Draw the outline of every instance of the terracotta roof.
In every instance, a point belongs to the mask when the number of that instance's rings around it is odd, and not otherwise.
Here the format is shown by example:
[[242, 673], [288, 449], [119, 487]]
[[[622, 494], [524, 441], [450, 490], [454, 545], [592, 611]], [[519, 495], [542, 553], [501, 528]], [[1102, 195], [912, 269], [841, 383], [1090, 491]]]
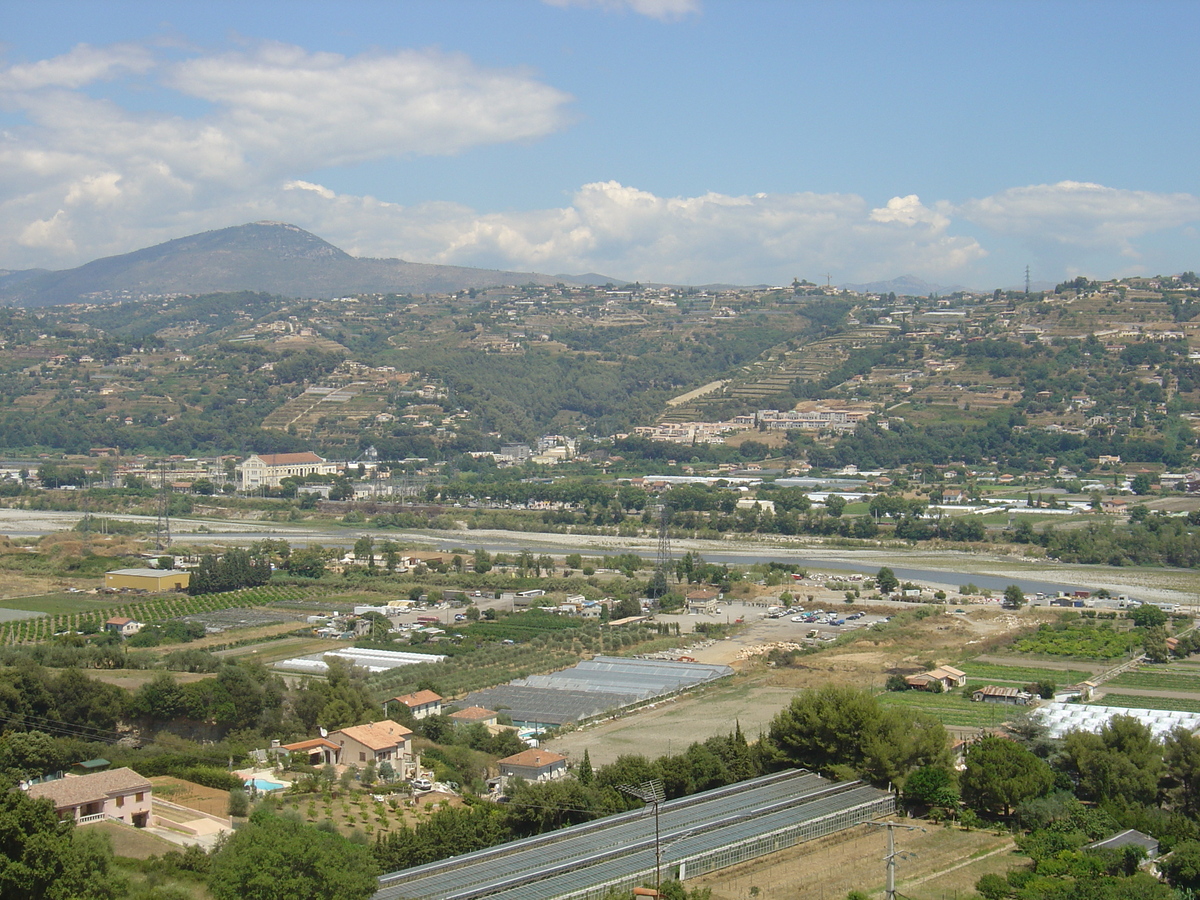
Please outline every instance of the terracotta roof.
[[499, 765], [517, 766], [531, 768], [543, 768], [565, 760], [566, 757], [545, 749], [534, 748], [525, 750], [506, 758], [499, 760]]
[[965, 677], [966, 673], [953, 667], [944, 664], [928, 673], [936, 677], [940, 674], [947, 674], [957, 678]]
[[107, 620], [105, 624], [108, 625], [124, 625], [135, 621], [134, 619], [126, 617], [112, 617]]
[[108, 771], [79, 776], [69, 776], [61, 779], [34, 785], [27, 792], [34, 799], [49, 798], [58, 809], [76, 806], [105, 799], [109, 797], [139, 791], [152, 791], [152, 782], [130, 769], [124, 767]]
[[449, 715], [449, 718], [458, 720], [471, 721], [497, 717], [498, 713], [495, 711], [476, 706], [472, 706]]
[[326, 747], [332, 749], [339, 749], [339, 745], [332, 742], [325, 738], [316, 738], [280, 746], [281, 748], [290, 751], [301, 751], [314, 749], [320, 747]]
[[256, 454], [261, 461], [270, 466], [313, 464], [325, 463], [325, 459], [310, 451], [308, 452], [268, 454]]
[[411, 708], [412, 707], [419, 706], [442, 701], [443, 697], [430, 690], [423, 690], [413, 693], [396, 697], [392, 700], [403, 703]]
[[330, 736], [343, 735], [373, 750], [381, 750], [395, 747], [412, 735], [411, 731], [403, 726], [391, 720], [383, 720], [379, 722], [348, 727], [332, 733]]

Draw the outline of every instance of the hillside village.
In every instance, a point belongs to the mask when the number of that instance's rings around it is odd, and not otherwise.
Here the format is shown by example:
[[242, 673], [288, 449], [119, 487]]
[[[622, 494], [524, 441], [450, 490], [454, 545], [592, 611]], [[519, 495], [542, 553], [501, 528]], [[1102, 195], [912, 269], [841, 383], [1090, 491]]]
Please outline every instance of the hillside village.
[[[527, 285], [420, 297], [368, 295], [296, 302], [265, 295], [151, 298], [2, 314], [5, 454], [0, 509], [13, 533], [0, 547], [8, 584], [0, 601], [0, 701], [6, 725], [0, 770], [46, 813], [111, 835], [122, 883], [154, 887], [132, 859], [152, 857], [174, 887], [204, 899], [218, 882], [206, 870], [265, 844], [319, 839], [360, 876], [359, 895], [399, 900], [452, 893], [472, 852], [477, 896], [624, 889], [661, 879], [652, 824], [659, 815], [677, 837], [663, 850], [667, 881], [740, 898], [729, 871], [773, 872], [793, 852], [832, 872], [872, 819], [909, 813], [969, 857], [977, 891], [1084, 883], [1084, 871], [1157, 898], [1195, 841], [1189, 789], [1200, 723], [1194, 569], [1200, 558], [1200, 350], [1190, 316], [1200, 285], [1185, 276], [1064, 284], [1052, 291], [893, 298], [809, 284], [742, 290]], [[948, 887], [955, 863], [931, 852], [923, 877]], [[832, 873], [796, 891], [811, 898], [844, 882]], [[992, 842], [1018, 828], [1021, 860]], [[1117, 834], [1112, 859], [1082, 848]], [[36, 515], [62, 529], [19, 534]]]

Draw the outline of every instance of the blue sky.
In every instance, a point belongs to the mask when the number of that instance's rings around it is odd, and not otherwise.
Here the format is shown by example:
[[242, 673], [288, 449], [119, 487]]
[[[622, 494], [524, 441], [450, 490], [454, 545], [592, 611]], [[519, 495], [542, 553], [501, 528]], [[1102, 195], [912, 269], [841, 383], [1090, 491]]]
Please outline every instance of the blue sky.
[[1176, 272], [1200, 266], [1200, 71], [1194, 63], [1200, 5], [1193, 2], [903, 2], [770, 2], [766, 0], [441, 0], [437, 2], [14, 2], [0, 0], [0, 268], [65, 267], [203, 230], [265, 219], [294, 222], [354, 254], [551, 273], [595, 272], [640, 281], [782, 283], [796, 276], [847, 283], [912, 274], [939, 283], [987, 288], [1019, 284], [1028, 264], [1036, 281]]

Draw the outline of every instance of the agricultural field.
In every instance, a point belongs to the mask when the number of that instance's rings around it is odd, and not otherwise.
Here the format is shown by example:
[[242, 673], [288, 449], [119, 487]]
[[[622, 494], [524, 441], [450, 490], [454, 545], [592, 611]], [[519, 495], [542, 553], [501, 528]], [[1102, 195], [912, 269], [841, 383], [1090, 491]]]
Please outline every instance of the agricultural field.
[[415, 798], [404, 792], [375, 794], [366, 790], [355, 789], [347, 792], [299, 793], [289, 792], [272, 798], [281, 810], [301, 815], [310, 824], [330, 822], [344, 835], [349, 836], [357, 832], [373, 840], [388, 834], [402, 826], [412, 827], [440, 809], [464, 804], [458, 795], [431, 792]]
[[910, 691], [886, 692], [878, 695], [878, 702], [885, 708], [897, 707], [926, 713], [936, 718], [949, 728], [983, 728], [995, 726], [1011, 718], [1020, 708], [997, 704], [975, 703], [958, 692], [937, 694], [925, 691], [911, 690]]
[[1097, 705], [1102, 705], [1135, 709], [1156, 709], [1200, 713], [1200, 698], [1194, 699], [1183, 697], [1157, 696], [1141, 696], [1117, 693], [1106, 693], [1101, 697], [1093, 702]]
[[48, 615], [64, 615], [102, 609], [111, 604], [113, 599], [111, 595], [65, 592], [34, 595], [34, 596], [5, 599], [0, 604], [3, 608], [33, 612]]
[[1115, 660], [1130, 653], [1141, 644], [1142, 636], [1136, 630], [1115, 628], [1111, 622], [1094, 623], [1080, 621], [1057, 625], [1043, 624], [1032, 634], [1018, 639], [1013, 645], [1013, 650], [1023, 654], [1075, 659]]
[[1011, 666], [986, 663], [979, 663], [968, 660], [957, 664], [959, 668], [967, 673], [969, 682], [972, 687], [988, 684], [1023, 686], [1041, 681], [1051, 681], [1063, 685], [1076, 682], [1092, 674], [1091, 668], [1081, 667], [1075, 671], [1027, 666]]
[[194, 596], [183, 594], [119, 595], [64, 595], [73, 599], [71, 610], [36, 618], [0, 623], [0, 644], [30, 643], [47, 640], [55, 634], [70, 631], [79, 631], [89, 626], [100, 628], [105, 620], [114, 616], [125, 616], [149, 623], [154, 623], [238, 607], [259, 606], [282, 601], [300, 599], [310, 594], [312, 589], [298, 587], [266, 585], [259, 587], [223, 593]]
[[[843, 833], [814, 840], [688, 881], [686, 886], [712, 888], [712, 900], [744, 900], [755, 897], [787, 897], [796, 900], [838, 900], [852, 890], [864, 891], [875, 897], [882, 896], [886, 875], [883, 861], [888, 841], [882, 830], [860, 826]], [[975, 896], [974, 881], [984, 872], [1004, 873], [1026, 861], [1017, 858], [1010, 836], [980, 830], [967, 832], [961, 828], [910, 822], [923, 826], [920, 830], [898, 832], [896, 839], [897, 849], [906, 855], [898, 864], [897, 885], [903, 896], [919, 900], [948, 900]]]
[[1120, 674], [1107, 683], [1107, 686], [1159, 691], [1166, 691], [1196, 694], [1200, 699], [1200, 673], [1192, 674], [1144, 668]]

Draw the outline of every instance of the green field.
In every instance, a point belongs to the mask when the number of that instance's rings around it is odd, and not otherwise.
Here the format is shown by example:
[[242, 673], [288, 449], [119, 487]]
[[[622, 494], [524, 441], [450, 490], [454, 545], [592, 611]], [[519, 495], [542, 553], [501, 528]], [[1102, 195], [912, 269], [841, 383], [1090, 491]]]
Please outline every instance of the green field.
[[877, 699], [882, 707], [899, 707], [926, 713], [938, 719], [946, 726], [959, 727], [988, 727], [999, 724], [1020, 713], [1024, 708], [974, 702], [957, 693], [936, 694], [923, 691], [886, 692], [878, 695]]
[[1116, 693], [1106, 695], [1096, 702], [1096, 705], [1103, 705], [1136, 709], [1150, 709], [1173, 710], [1200, 713], [1200, 699], [1156, 697], [1146, 697]]
[[1011, 666], [971, 662], [958, 663], [958, 667], [967, 673], [970, 683], [995, 683], [1022, 686], [1042, 680], [1049, 680], [1061, 685], [1077, 682], [1093, 674], [1092, 668], [1082, 668], [1071, 670], [1045, 669], [1033, 667]]
[[1111, 680], [1109, 684], [1120, 687], [1154, 690], [1175, 691], [1200, 694], [1200, 674], [1190, 674], [1144, 669], [1124, 673]]
[[104, 595], [61, 593], [55, 593], [22, 598], [14, 598], [0, 601], [0, 608], [37, 612], [52, 615], [64, 615], [104, 608], [113, 605], [112, 595]]

